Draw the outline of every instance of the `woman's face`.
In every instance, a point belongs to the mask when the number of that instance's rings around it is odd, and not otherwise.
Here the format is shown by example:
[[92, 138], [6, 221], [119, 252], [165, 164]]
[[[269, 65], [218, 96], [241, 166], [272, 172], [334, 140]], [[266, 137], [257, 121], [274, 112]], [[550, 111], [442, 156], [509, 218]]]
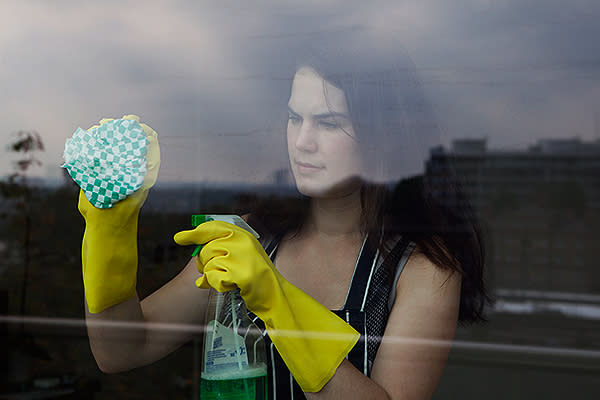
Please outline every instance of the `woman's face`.
[[288, 150], [291, 166], [298, 190], [305, 195], [313, 197], [328, 197], [344, 195], [358, 188], [363, 167], [358, 143], [351, 122], [344, 92], [327, 81], [310, 68], [300, 68], [295, 75], [288, 104], [289, 116], [287, 127], [287, 136]]

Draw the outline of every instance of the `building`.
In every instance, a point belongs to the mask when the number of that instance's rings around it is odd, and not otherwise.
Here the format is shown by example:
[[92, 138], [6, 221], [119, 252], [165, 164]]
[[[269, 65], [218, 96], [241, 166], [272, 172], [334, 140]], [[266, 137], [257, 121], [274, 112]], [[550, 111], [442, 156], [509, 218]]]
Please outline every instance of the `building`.
[[521, 201], [535, 201], [546, 195], [551, 195], [552, 199], [546, 198], [540, 200], [552, 200], [564, 206], [600, 210], [600, 140], [593, 142], [583, 142], [578, 139], [543, 139], [525, 151], [510, 151], [488, 150], [486, 139], [462, 139], [453, 141], [450, 151], [438, 146], [432, 149], [430, 158], [426, 163], [425, 173], [437, 194], [443, 198], [446, 179], [443, 160], [448, 160], [459, 178], [466, 193], [475, 209], [481, 213], [486, 207], [508, 205], [512, 202]]
[[573, 293], [600, 294], [600, 271], [597, 267], [597, 231], [600, 221], [600, 141], [584, 142], [578, 139], [544, 139], [523, 151], [489, 150], [485, 139], [464, 139], [454, 141], [450, 149], [439, 147], [431, 149], [430, 158], [426, 163], [425, 176], [434, 196], [444, 203], [452, 206], [458, 200], [450, 195], [447, 164], [455, 171], [466, 195], [483, 224], [487, 245], [489, 278], [495, 290], [516, 290]]

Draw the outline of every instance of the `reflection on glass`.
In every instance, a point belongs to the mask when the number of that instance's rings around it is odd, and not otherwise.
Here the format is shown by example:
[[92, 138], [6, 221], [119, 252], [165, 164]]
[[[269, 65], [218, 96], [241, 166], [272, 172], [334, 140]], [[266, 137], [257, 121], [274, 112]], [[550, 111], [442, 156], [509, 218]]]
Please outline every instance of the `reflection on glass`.
[[[53, 5], [8, 1], [1, 14], [7, 39], [0, 44], [4, 117], [1, 123], [7, 147], [0, 160], [0, 326], [5, 364], [0, 380], [0, 397], [73, 396], [89, 398], [199, 397], [206, 293], [192, 284], [200, 275], [190, 249], [173, 243], [173, 234], [189, 226], [189, 215], [201, 212], [247, 215], [281, 276], [363, 334], [356, 347], [339, 369], [354, 372], [355, 397], [373, 382], [372, 397], [380, 387], [393, 395], [419, 386], [423, 397], [446, 398], [566, 397], [598, 398], [600, 278], [596, 268], [600, 165], [598, 74], [592, 42], [598, 31], [596, 6], [505, 3], [383, 2], [359, 4], [229, 5], [156, 4], [140, 9], [139, 5]], [[137, 299], [85, 319], [81, 264], [82, 219], [77, 210], [77, 187], [58, 172], [65, 140], [78, 126], [86, 127], [103, 116], [117, 116], [136, 111], [158, 131], [163, 159], [159, 179], [142, 210], [135, 242], [138, 246]], [[270, 397], [278, 381], [279, 398], [300, 395], [275, 347], [268, 349]], [[432, 305], [426, 291], [418, 279], [434, 283], [439, 301]], [[37, 139], [19, 147], [14, 132]], [[496, 301], [488, 304], [482, 282]], [[451, 317], [435, 316], [444, 309]], [[339, 382], [336, 375], [325, 388]]]

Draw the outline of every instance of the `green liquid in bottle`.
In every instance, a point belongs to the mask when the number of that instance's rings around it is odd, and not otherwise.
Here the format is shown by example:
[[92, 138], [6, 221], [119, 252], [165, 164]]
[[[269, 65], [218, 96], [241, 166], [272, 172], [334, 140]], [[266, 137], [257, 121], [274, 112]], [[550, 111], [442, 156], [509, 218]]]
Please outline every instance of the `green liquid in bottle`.
[[267, 400], [267, 383], [266, 370], [262, 367], [245, 372], [242, 376], [230, 376], [202, 374], [200, 392], [200, 399], [217, 400]]

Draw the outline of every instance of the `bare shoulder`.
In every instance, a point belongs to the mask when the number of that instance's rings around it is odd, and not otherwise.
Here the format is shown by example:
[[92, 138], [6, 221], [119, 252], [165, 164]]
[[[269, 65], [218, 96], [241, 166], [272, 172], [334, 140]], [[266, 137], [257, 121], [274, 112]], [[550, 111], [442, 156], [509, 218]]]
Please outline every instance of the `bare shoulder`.
[[446, 362], [457, 324], [460, 298], [460, 274], [436, 265], [420, 251], [415, 250], [409, 259], [401, 274], [397, 284], [397, 293], [382, 341], [373, 366], [372, 379], [385, 389], [391, 398], [430, 398], [438, 383]]
[[429, 297], [433, 295], [449, 291], [456, 293], [460, 291], [461, 274], [449, 268], [443, 268], [434, 263], [417, 247], [412, 253], [407, 262], [397, 282], [397, 293], [402, 294], [421, 295]]

